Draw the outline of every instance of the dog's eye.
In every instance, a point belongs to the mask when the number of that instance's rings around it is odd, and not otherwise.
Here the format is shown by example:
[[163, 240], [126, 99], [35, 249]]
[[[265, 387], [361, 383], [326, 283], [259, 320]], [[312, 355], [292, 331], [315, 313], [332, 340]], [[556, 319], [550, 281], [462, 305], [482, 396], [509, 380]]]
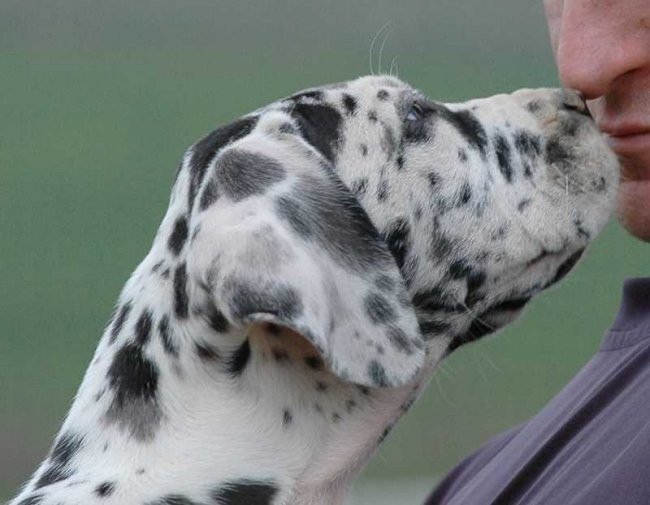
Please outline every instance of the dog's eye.
[[424, 110], [421, 105], [416, 102], [414, 102], [409, 111], [405, 119], [408, 121], [416, 121], [422, 119], [424, 116]]

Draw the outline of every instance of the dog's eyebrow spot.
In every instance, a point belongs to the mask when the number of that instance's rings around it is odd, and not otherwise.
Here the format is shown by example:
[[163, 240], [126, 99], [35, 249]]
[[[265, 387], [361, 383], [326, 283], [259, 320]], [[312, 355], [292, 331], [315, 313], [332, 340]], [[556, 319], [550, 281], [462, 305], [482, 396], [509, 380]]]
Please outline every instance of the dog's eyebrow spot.
[[456, 129], [467, 142], [471, 146], [475, 148], [485, 157], [488, 144], [487, 134], [482, 124], [472, 112], [468, 110], [463, 110], [455, 112], [448, 109], [443, 109], [441, 116], [456, 128]]
[[343, 104], [346, 111], [349, 115], [354, 115], [357, 109], [358, 104], [356, 98], [355, 98], [349, 94], [345, 93], [343, 95]]
[[377, 93], [377, 98], [382, 101], [385, 101], [389, 99], [390, 95], [388, 91], [384, 89], [380, 89]]

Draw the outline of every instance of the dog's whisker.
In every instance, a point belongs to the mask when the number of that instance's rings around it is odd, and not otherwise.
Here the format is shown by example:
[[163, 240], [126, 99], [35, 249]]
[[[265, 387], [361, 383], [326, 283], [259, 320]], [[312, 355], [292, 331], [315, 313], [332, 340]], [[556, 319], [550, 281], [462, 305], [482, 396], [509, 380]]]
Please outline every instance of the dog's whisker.
[[373, 62], [374, 56], [374, 47], [376, 43], [378, 38], [383, 32], [391, 23], [390, 20], [381, 27], [379, 29], [375, 34], [371, 42], [369, 50], [369, 63], [370, 75], [376, 75], [374, 68]]
[[378, 57], [378, 72], [380, 76], [382, 73], [382, 66], [383, 54], [384, 48], [388, 38], [392, 32], [394, 28], [395, 27], [391, 26], [390, 29], [386, 30], [383, 36], [383, 39], [379, 50]]

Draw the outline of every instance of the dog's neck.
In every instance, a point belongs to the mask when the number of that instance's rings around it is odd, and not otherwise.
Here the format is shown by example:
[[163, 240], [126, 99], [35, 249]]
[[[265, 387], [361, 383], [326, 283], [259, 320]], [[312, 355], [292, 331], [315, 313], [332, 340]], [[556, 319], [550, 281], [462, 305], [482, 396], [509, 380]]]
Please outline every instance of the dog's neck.
[[164, 315], [177, 309], [178, 300], [169, 294], [177, 274], [156, 257], [155, 248], [131, 277], [121, 297], [121, 302], [88, 370], [61, 434], [69, 440], [68, 459], [53, 478], [42, 477], [54, 466], [52, 455], [44, 464], [26, 490], [33, 490], [38, 482], [52, 485], [38, 489], [41, 494], [50, 492], [65, 505], [67, 497], [79, 499], [108, 482], [120, 504], [153, 503], [169, 495], [188, 497], [191, 503], [204, 503], [221, 489], [252, 485], [251, 490], [272, 493], [277, 504], [340, 503], [349, 483], [418, 393], [415, 387], [372, 389], [344, 382], [326, 370], [316, 350], [298, 334], [268, 323], [217, 333], [214, 327], [225, 323], [206, 316], [209, 312], [196, 310], [202, 287], [188, 284], [188, 316], [181, 325]]

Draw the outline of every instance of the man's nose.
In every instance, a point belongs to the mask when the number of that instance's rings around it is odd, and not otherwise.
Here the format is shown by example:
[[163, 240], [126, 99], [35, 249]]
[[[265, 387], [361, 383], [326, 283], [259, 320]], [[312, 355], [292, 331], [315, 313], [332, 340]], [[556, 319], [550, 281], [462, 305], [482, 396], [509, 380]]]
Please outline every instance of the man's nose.
[[564, 2], [559, 29], [557, 33], [556, 58], [560, 79], [564, 86], [580, 90], [587, 99], [593, 99], [607, 94], [615, 82], [617, 78], [636, 68], [638, 63], [635, 50], [626, 44], [626, 34], [621, 32], [624, 27], [621, 22], [621, 14], [614, 12], [608, 13], [606, 9], [595, 9], [592, 2], [588, 0], [571, 0]]

